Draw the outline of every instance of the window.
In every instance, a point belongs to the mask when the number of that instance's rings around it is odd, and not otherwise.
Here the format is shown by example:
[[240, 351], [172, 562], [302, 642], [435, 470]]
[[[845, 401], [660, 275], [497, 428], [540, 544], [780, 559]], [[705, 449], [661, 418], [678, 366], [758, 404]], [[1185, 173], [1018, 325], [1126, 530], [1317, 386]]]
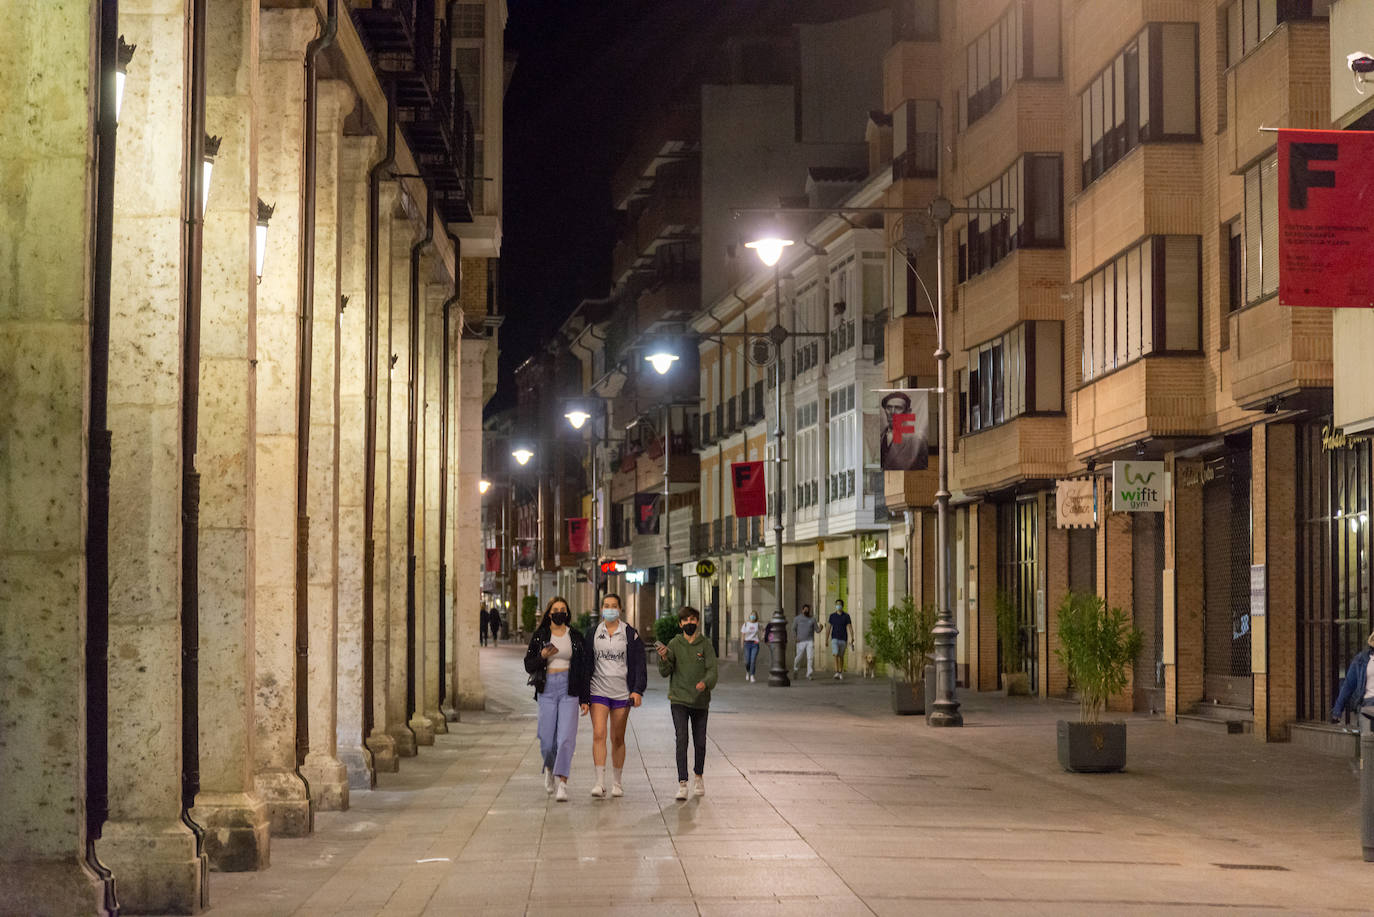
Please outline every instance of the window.
[[895, 0], [893, 11], [895, 38], [900, 41], [937, 41], [939, 37], [939, 0]]
[[892, 168], [894, 181], [906, 178], [937, 178], [939, 173], [939, 132], [940, 108], [937, 100], [907, 100], [892, 113], [893, 125], [893, 153]]
[[993, 183], [968, 197], [967, 206], [1012, 208], [1012, 213], [975, 215], [959, 232], [959, 279], [960, 283], [991, 269], [1014, 250], [1029, 247], [1058, 247], [1063, 245], [1062, 216], [1062, 164], [1059, 154], [1027, 154], [1019, 159]]
[[1236, 0], [1227, 9], [1227, 65], [1232, 66], [1271, 35], [1281, 22], [1297, 19], [1324, 18], [1328, 16], [1330, 0]]
[[1234, 220], [1223, 227], [1222, 235], [1226, 245], [1225, 257], [1227, 266], [1227, 292], [1226, 299], [1228, 312], [1238, 310], [1244, 302], [1243, 294], [1244, 290], [1243, 269], [1244, 260], [1241, 224], [1240, 220]]
[[1153, 353], [1195, 351], [1201, 347], [1200, 278], [1200, 238], [1196, 236], [1151, 236], [1106, 264], [1082, 282], [1083, 324], [1082, 378], [1086, 382]]
[[455, 78], [459, 84], [464, 102], [465, 109], [470, 115], [475, 126], [481, 124], [482, 102], [482, 49], [478, 47], [465, 47], [455, 46], [453, 50]]
[[1080, 96], [1082, 143], [1082, 186], [1091, 184], [1141, 142], [1199, 140], [1197, 26], [1193, 23], [1151, 23], [1094, 78]]
[[819, 405], [816, 400], [796, 408], [795, 464], [794, 469], [795, 478], [796, 506], [801, 509], [817, 503], [820, 458], [819, 441]]
[[1060, 77], [1059, 8], [1058, 0], [1015, 0], [997, 22], [967, 46], [967, 92], [966, 113], [960, 123], [972, 124], [994, 107], [1013, 81], [1024, 78], [1056, 78]]
[[1276, 293], [1278, 280], [1277, 236], [1277, 159], [1275, 153], [1267, 155], [1244, 173], [1243, 264], [1244, 304], [1253, 304]]
[[453, 5], [451, 14], [452, 34], [453, 38], [470, 39], [484, 39], [485, 25], [485, 5], [478, 3], [458, 3]]
[[1053, 321], [1027, 321], [1000, 336], [968, 351], [968, 372], [958, 377], [961, 432], [970, 433], [989, 428], [1026, 414], [1059, 412], [1063, 410], [1062, 374], [1063, 336], [1061, 323]]
[[827, 480], [827, 501], [834, 501], [853, 495], [853, 472], [858, 463], [860, 428], [856, 409], [855, 384], [830, 390], [829, 403], [829, 476]]

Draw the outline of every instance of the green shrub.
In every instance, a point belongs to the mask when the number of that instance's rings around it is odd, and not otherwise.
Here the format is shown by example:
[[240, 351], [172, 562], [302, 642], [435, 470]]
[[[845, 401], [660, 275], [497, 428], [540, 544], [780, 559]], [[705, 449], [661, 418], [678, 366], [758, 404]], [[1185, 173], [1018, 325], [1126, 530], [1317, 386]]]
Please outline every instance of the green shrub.
[[680, 624], [678, 616], [670, 614], [659, 618], [654, 622], [654, 634], [657, 641], [666, 644], [680, 631]]
[[1069, 592], [1057, 609], [1058, 637], [1057, 655], [1080, 694], [1081, 722], [1096, 723], [1109, 698], [1123, 691], [1127, 684], [1127, 670], [1139, 653], [1142, 637], [1120, 608], [1107, 609], [1105, 600], [1094, 594]]
[[1022, 671], [1024, 663], [1020, 641], [1021, 633], [1019, 615], [1011, 594], [1000, 590], [996, 595], [994, 602], [997, 631], [1002, 653], [1002, 671], [1008, 673], [1018, 673]]
[[580, 633], [586, 637], [590, 637], [593, 629], [599, 623], [599, 619], [594, 619], [590, 612], [584, 612], [577, 617], [573, 623], [573, 627]]
[[909, 594], [894, 606], [875, 608], [868, 613], [869, 626], [865, 634], [868, 648], [874, 653], [875, 659], [890, 667], [913, 687], [922, 680], [925, 666], [929, 663], [935, 648], [934, 628], [938, 613], [932, 604], [918, 608]]
[[523, 630], [528, 633], [532, 633], [536, 626], [538, 611], [538, 598], [533, 595], [526, 595], [522, 601], [521, 619], [523, 624]]

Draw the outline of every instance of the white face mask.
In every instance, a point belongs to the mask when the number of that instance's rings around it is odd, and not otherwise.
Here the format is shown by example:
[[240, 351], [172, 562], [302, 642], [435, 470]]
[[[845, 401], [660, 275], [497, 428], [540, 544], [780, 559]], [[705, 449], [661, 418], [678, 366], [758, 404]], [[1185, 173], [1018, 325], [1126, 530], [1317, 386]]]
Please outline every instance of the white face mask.
[[757, 615], [751, 614], [749, 619], [752, 623], [757, 621]]
[[614, 621], [618, 619], [620, 612], [618, 608], [606, 607], [601, 610], [602, 618], [607, 621]]
[[835, 607], [836, 611], [840, 611], [844, 608], [843, 607], [842, 603], [836, 602]]

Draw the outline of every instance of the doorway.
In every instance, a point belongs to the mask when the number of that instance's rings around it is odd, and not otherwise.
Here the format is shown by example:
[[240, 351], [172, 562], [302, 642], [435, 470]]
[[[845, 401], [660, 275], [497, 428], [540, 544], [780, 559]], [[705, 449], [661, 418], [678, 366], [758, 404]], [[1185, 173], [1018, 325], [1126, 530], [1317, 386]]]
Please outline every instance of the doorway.
[[1206, 461], [1203, 477], [1203, 646], [1204, 702], [1253, 710], [1253, 684], [1251, 650], [1249, 569], [1251, 562], [1251, 458], [1247, 434], [1244, 446], [1228, 450], [1224, 455]]

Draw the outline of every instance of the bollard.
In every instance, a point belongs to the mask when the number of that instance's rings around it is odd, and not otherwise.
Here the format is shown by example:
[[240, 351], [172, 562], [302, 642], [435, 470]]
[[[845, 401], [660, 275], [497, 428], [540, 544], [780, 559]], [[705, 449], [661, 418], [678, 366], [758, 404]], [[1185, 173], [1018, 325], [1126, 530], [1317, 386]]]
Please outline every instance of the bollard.
[[[1363, 856], [1364, 862], [1374, 862], [1374, 731], [1370, 731], [1368, 723], [1361, 730], [1359, 741], [1361, 760], [1361, 827]], [[1364, 707], [1361, 711], [1361, 716], [1369, 716], [1374, 713], [1374, 708]]]

